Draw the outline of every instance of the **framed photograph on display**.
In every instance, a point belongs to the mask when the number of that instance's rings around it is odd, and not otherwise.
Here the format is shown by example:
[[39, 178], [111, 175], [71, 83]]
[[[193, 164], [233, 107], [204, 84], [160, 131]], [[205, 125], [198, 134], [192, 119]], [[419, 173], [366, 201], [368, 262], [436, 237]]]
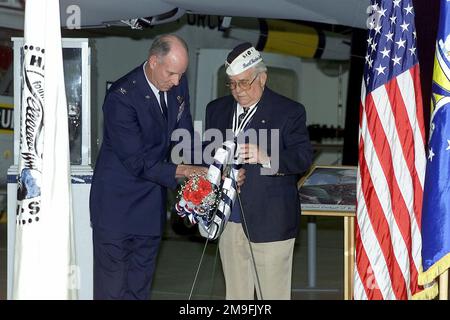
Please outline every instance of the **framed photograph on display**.
[[357, 166], [313, 166], [305, 177], [301, 179], [298, 185], [302, 211], [341, 212], [355, 212], [356, 208], [356, 190]]

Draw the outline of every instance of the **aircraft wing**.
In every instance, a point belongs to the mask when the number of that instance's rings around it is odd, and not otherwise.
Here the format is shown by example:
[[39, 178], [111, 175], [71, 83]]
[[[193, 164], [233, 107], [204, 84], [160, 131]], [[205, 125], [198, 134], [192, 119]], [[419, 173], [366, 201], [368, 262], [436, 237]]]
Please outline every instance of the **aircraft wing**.
[[114, 25], [123, 20], [142, 18], [150, 25], [155, 25], [175, 20], [186, 13], [190, 13], [227, 16], [270, 18], [277, 19], [288, 19], [319, 22], [323, 23], [343, 25], [366, 29], [367, 8], [370, 4], [370, 0], [229, 0], [223, 1], [213, 0], [96, 0], [61, 0], [61, 22], [64, 27], [73, 21], [73, 15], [79, 6], [81, 27], [90, 27], [104, 25]]
[[[366, 29], [367, 9], [370, 4], [370, 0], [220, 0], [87, 0], [60, 0], [61, 20], [61, 26], [71, 28], [85, 28], [127, 24], [132, 26], [150, 26], [170, 22], [178, 19], [187, 13], [236, 17], [249, 17], [279, 19], [288, 19], [349, 26]], [[3, 0], [0, 4], [0, 27], [15, 29], [23, 29], [23, 16], [24, 0]]]

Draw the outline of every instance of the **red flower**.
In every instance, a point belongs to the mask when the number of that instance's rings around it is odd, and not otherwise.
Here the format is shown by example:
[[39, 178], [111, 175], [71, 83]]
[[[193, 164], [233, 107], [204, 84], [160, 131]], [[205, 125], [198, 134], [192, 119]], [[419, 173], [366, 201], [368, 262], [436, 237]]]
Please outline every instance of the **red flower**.
[[199, 180], [199, 190], [201, 194], [205, 196], [209, 194], [212, 190], [211, 183], [203, 178]]
[[191, 198], [191, 202], [195, 205], [200, 205], [202, 201], [203, 197], [204, 198], [199, 192], [195, 192], [195, 194], [194, 192]]
[[183, 197], [186, 201], [190, 201], [192, 196], [191, 194], [192, 194], [189, 188], [185, 188], [183, 192]]
[[201, 204], [202, 200], [212, 192], [212, 188], [211, 183], [202, 176], [198, 176], [190, 179], [186, 183], [183, 192], [183, 198], [187, 201], [191, 202], [196, 206]]

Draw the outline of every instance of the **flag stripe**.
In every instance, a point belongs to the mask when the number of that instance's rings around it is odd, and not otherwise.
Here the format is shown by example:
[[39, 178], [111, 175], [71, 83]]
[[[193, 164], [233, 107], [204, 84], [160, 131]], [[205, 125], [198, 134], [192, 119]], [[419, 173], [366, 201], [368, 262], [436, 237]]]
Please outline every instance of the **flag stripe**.
[[[377, 101], [377, 105], [371, 109], [379, 112], [373, 112], [373, 118], [367, 121], [373, 126], [368, 126], [372, 136], [377, 138], [372, 142], [385, 176], [380, 176], [380, 183], [378, 186], [380, 193], [383, 192], [383, 188], [388, 187], [390, 198], [380, 199], [381, 203], [385, 205], [383, 209], [389, 226], [396, 257], [405, 279], [409, 285], [409, 264], [408, 249], [411, 245], [410, 234], [410, 224], [408, 210], [404, 199], [412, 196], [403, 189], [411, 185], [410, 177], [407, 173], [407, 167], [401, 152], [393, 152], [390, 150], [402, 150], [395, 126], [395, 118], [392, 112], [388, 97], [394, 96], [393, 90], [396, 86], [394, 82], [390, 81], [386, 86], [382, 86], [373, 91], [366, 99], [371, 102], [373, 97], [373, 101]], [[386, 92], [385, 87], [390, 89]]]
[[[377, 240], [371, 224], [366, 216], [365, 204], [359, 179], [357, 186], [358, 198], [358, 207], [361, 209], [360, 214], [365, 217], [364, 223], [360, 225], [356, 224], [355, 228], [356, 232], [356, 250], [359, 254], [357, 257], [357, 262], [358, 268], [355, 273], [359, 280], [355, 281], [355, 299], [366, 299], [370, 296], [376, 299], [382, 299], [383, 296], [388, 297], [394, 296], [391, 286], [390, 281], [386, 282], [389, 276], [387, 276], [380, 278], [380, 284], [378, 284], [375, 274], [383, 274], [387, 275], [389, 272], [385, 263], [371, 263], [365, 249], [367, 247], [368, 252], [379, 251], [379, 244]], [[377, 270], [372, 269], [371, 265], [374, 265]], [[360, 148], [363, 147], [363, 142], [360, 143]], [[356, 283], [361, 283], [357, 287]], [[383, 288], [383, 293], [379, 290]], [[363, 272], [359, 270], [365, 270]]]
[[[389, 88], [386, 93], [383, 86], [373, 91], [372, 94], [373, 100], [378, 102], [373, 109], [379, 112], [373, 112], [373, 118], [367, 121], [372, 124], [369, 128], [371, 136], [376, 138], [373, 142], [379, 160], [383, 170], [386, 181], [391, 197], [392, 215], [396, 223], [392, 226], [398, 226], [406, 245], [410, 246], [409, 236], [410, 224], [408, 217], [408, 210], [406, 205], [413, 196], [406, 188], [411, 185], [411, 181], [410, 176], [405, 174], [407, 171], [407, 165], [401, 153], [394, 150], [402, 150], [402, 145], [405, 141], [400, 142], [395, 125], [396, 117], [392, 114], [391, 105], [388, 98], [396, 94], [394, 93], [396, 85], [393, 80], [385, 86]], [[398, 105], [399, 101], [395, 101], [393, 105]], [[387, 212], [391, 213], [391, 208], [387, 208]], [[368, 101], [372, 100], [369, 94]]]
[[[381, 251], [380, 245], [378, 242], [370, 220], [367, 214], [367, 210], [361, 183], [361, 165], [358, 169], [357, 190], [357, 223], [355, 229], [360, 231], [356, 238], [356, 261], [357, 259], [355, 274], [364, 279], [364, 287], [355, 287], [354, 298], [365, 297], [369, 299], [396, 299], [392, 290], [389, 273], [385, 260], [380, 258], [377, 253]], [[363, 99], [360, 104], [359, 120], [360, 126], [359, 135], [360, 139], [359, 152], [359, 163], [365, 163], [364, 156], [364, 143], [363, 136], [368, 134], [366, 123], [366, 118], [364, 108], [365, 101]], [[362, 81], [361, 95], [365, 98], [366, 88]], [[376, 289], [380, 292], [377, 292], [369, 287], [369, 283], [377, 283]], [[372, 259], [368, 268], [367, 264], [370, 257]], [[379, 278], [378, 283], [375, 277]]]
[[[361, 279], [360, 276], [359, 272], [356, 271], [355, 274], [354, 282], [355, 292], [361, 293], [360, 294], [360, 296], [356, 297], [357, 296], [353, 296], [353, 299], [360, 300], [367, 300], [367, 296], [365, 292], [365, 288]], [[358, 232], [360, 231], [356, 231], [356, 236], [358, 236]], [[378, 300], [382, 298], [382, 297], [380, 294]], [[361, 248], [362, 250], [364, 249], [362, 248]]]
[[[358, 263], [362, 269], [364, 268], [370, 272], [360, 273], [356, 272], [355, 286], [356, 290], [360, 295], [354, 297], [354, 299], [361, 300], [367, 300], [369, 293], [365, 291], [371, 291], [370, 295], [378, 300], [383, 299], [383, 296], [380, 290], [377, 282], [373, 272], [371, 269], [370, 263], [361, 241], [358, 244], [357, 250], [361, 253], [358, 258]], [[360, 232], [358, 227], [356, 227], [356, 237], [360, 239]], [[364, 281], [366, 285], [362, 285]]]
[[[361, 176], [365, 178], [361, 185], [366, 207], [367, 213], [374, 230], [376, 230], [376, 236], [389, 271], [390, 278], [399, 280], [391, 283], [396, 297], [399, 298], [407, 293], [407, 288], [402, 273], [402, 271], [397, 261], [404, 261], [403, 255], [405, 246], [401, 235], [395, 223], [395, 219], [392, 214], [392, 208], [391, 197], [386, 180], [384, 175], [371, 175], [370, 169], [374, 172], [383, 172], [383, 169], [376, 154], [370, 152], [377, 149], [377, 145], [373, 145], [370, 135], [370, 129], [367, 129], [367, 133], [362, 143], [364, 144], [364, 155], [370, 155], [365, 158], [360, 158]], [[366, 103], [371, 110], [375, 110], [368, 95]], [[378, 135], [382, 135], [382, 130], [379, 125], [378, 131]], [[376, 257], [376, 251], [371, 254]], [[375, 270], [374, 263], [371, 267]], [[373, 112], [370, 118], [374, 117]]]
[[[369, 172], [368, 166], [374, 168], [374, 171], [382, 172], [377, 156], [370, 151], [374, 149], [367, 125], [367, 120], [365, 110], [363, 108], [361, 130], [364, 134], [364, 140], [359, 140], [362, 147], [360, 150], [360, 173], [362, 180], [367, 183], [370, 188], [370, 192], [368, 192], [368, 187], [364, 187], [359, 181], [359, 190], [361, 190], [361, 195], [358, 199], [358, 216], [360, 224], [360, 228], [363, 232], [364, 237], [370, 232], [374, 233], [368, 240], [363, 242], [370, 260], [372, 258], [371, 268], [379, 278], [380, 288], [386, 288], [382, 291], [385, 299], [393, 299], [396, 295], [393, 291], [391, 280], [393, 276], [388, 274], [393, 272], [392, 262], [388, 265], [390, 261], [385, 258], [390, 257], [393, 249], [391, 244], [390, 235], [384, 215], [379, 213], [385, 213], [381, 208], [372, 179]], [[377, 205], [369, 203], [364, 197], [373, 197]], [[367, 160], [365, 157], [366, 154], [370, 156]], [[382, 194], [385, 188], [378, 192]], [[385, 257], [382, 261], [380, 254]], [[381, 242], [377, 237], [385, 240]], [[371, 209], [372, 215], [368, 214]], [[386, 199], [386, 196], [380, 199]], [[391, 203], [388, 199], [387, 203]], [[363, 225], [367, 225], [364, 229]]]
[[[404, 101], [404, 97], [399, 86], [407, 81], [410, 77], [410, 72], [407, 71], [396, 78], [403, 81], [397, 81], [395, 78], [387, 84], [392, 92], [388, 95], [393, 114], [395, 114], [394, 120], [399, 137], [396, 148], [403, 151], [403, 155], [406, 161], [400, 169], [402, 177], [400, 181], [399, 186], [407, 207], [407, 214], [409, 214], [409, 219], [405, 216], [399, 216], [397, 220], [408, 247], [412, 249], [408, 251], [409, 257], [409, 265], [411, 277], [415, 280], [411, 282], [411, 291], [415, 292], [415, 285], [412, 283], [416, 283], [418, 274], [418, 265], [414, 258], [417, 258], [417, 248], [420, 248], [420, 241], [421, 243], [420, 233], [416, 218], [421, 212], [414, 209], [417, 207], [418, 198], [422, 199], [422, 189], [420, 185], [417, 188], [417, 181], [413, 181], [413, 177], [417, 177], [415, 167], [415, 149], [414, 136], [412, 132], [412, 125], [410, 121]], [[392, 159], [394, 163], [397, 163], [396, 159]], [[400, 151], [397, 155], [401, 156]]]
[[[411, 77], [405, 79], [406, 81], [402, 81], [403, 87], [407, 88], [406, 90], [402, 90], [403, 95], [409, 100], [407, 101], [411, 101], [411, 105], [408, 109], [408, 113], [410, 117], [411, 122], [417, 121], [414, 127], [416, 129], [415, 132], [416, 151], [420, 152], [417, 158], [424, 160], [420, 169], [426, 167], [426, 160], [425, 153], [419, 151], [424, 151], [426, 143], [425, 132], [424, 118], [423, 111], [423, 103], [421, 90], [420, 83], [420, 70], [419, 65], [415, 65], [410, 71]], [[425, 172], [421, 171], [419, 176], [422, 186], [424, 185]]]
[[[420, 82], [418, 64], [411, 69], [409, 73], [404, 73], [399, 75], [397, 83], [404, 101], [410, 101], [410, 104], [402, 104], [405, 106], [411, 126], [413, 143], [407, 148], [415, 151], [410, 153], [414, 157], [408, 161], [410, 173], [412, 179], [414, 196], [413, 201], [413, 212], [410, 211], [410, 218], [412, 222], [412, 228], [411, 232], [413, 237], [411, 252], [412, 258], [415, 266], [412, 270], [415, 284], [416, 282], [421, 263], [421, 216], [426, 158], [425, 159], [424, 136], [424, 130], [422, 108], [422, 103], [419, 84]], [[420, 92], [415, 99], [414, 92]]]

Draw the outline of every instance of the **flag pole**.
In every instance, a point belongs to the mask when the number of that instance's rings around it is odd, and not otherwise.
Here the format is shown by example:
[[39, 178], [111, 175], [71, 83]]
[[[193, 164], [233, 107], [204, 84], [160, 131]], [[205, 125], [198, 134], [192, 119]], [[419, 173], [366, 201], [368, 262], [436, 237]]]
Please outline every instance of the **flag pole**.
[[439, 276], [439, 300], [448, 300], [448, 290], [449, 276], [448, 278], [449, 273], [448, 268], [446, 271]]

